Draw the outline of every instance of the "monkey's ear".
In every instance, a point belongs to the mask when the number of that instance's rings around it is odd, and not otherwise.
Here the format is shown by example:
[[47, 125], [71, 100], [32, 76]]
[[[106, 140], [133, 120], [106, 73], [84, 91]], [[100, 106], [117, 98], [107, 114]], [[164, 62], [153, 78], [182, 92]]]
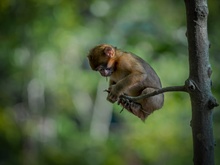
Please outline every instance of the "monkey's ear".
[[114, 56], [115, 52], [113, 48], [109, 46], [107, 46], [106, 48], [105, 46], [104, 52], [107, 56], [112, 57]]

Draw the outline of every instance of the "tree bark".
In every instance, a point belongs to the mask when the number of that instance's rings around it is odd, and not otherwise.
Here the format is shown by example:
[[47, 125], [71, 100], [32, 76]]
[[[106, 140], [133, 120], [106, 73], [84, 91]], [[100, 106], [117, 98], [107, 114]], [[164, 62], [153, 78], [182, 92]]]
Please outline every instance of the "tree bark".
[[188, 81], [191, 85], [192, 89], [188, 91], [190, 95], [192, 110], [192, 118], [191, 123], [193, 138], [193, 144], [194, 158], [193, 156], [194, 165], [214, 165], [214, 143], [212, 123], [212, 109], [218, 105], [211, 92], [211, 81], [210, 77], [212, 72], [211, 67], [209, 61], [209, 43], [207, 31], [207, 26], [208, 8], [206, 0], [185, 0], [186, 11], [187, 21], [187, 33], [186, 33], [188, 40], [189, 64], [189, 68], [190, 72]]

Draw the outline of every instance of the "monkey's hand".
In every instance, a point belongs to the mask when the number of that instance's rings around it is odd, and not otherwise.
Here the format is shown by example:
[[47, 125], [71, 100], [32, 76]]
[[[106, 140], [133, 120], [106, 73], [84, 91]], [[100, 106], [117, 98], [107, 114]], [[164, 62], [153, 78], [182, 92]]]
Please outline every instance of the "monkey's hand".
[[118, 89], [116, 85], [111, 85], [108, 90], [109, 92], [108, 93], [107, 100], [111, 102], [111, 103], [115, 103], [118, 99], [121, 94], [120, 90]]

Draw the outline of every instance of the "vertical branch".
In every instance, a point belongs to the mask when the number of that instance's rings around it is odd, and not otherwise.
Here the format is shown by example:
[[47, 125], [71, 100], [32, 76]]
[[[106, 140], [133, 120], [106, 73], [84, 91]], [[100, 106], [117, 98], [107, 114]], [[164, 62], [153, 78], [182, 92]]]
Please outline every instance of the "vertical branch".
[[212, 110], [217, 104], [211, 92], [211, 78], [210, 80], [211, 73], [211, 69], [209, 61], [209, 43], [207, 31], [207, 24], [208, 8], [206, 0], [185, 0], [186, 11], [187, 21], [187, 36], [188, 40], [189, 62], [189, 67], [190, 73], [188, 81], [193, 83], [197, 88], [189, 92], [190, 94], [192, 109], [192, 120], [191, 122], [193, 138], [194, 158], [193, 156], [194, 165], [214, 165], [214, 142], [213, 138], [212, 117]]

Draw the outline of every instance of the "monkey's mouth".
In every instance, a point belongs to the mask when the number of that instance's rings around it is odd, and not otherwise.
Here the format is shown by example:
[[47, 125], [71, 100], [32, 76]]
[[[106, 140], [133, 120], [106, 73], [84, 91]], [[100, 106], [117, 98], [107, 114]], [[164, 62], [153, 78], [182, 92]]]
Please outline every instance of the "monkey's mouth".
[[111, 75], [113, 72], [113, 68], [108, 68], [105, 66], [102, 65], [98, 66], [95, 70], [100, 72], [101, 76], [106, 77], [111, 76]]
[[113, 72], [114, 71], [110, 68], [107, 68], [99, 70], [100, 74], [104, 77], [106, 77], [111, 76], [111, 75]]

